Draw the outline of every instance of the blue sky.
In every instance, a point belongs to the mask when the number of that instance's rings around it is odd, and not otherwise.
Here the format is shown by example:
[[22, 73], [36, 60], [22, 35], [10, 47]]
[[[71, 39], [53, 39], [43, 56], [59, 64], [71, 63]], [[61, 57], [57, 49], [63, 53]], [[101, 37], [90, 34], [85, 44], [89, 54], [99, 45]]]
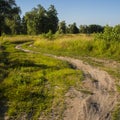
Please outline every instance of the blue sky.
[[67, 24], [72, 24], [70, 23], [76, 22], [78, 26], [80, 25], [84, 25], [95, 24], [104, 25], [108, 24], [112, 26], [117, 25], [115, 24], [120, 24], [120, 0], [16, 0], [17, 5], [20, 6], [20, 7], [22, 11], [22, 15], [26, 14], [24, 13], [31, 10], [39, 4], [40, 4], [47, 9], [52, 4], [54, 5], [58, 13], [58, 16], [60, 21], [65, 20]]

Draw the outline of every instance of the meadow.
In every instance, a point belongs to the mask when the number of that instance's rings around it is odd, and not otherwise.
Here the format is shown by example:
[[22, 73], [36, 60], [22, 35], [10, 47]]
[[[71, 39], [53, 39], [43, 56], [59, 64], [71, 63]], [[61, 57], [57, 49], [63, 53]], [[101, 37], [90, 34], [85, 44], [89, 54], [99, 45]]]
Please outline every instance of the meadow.
[[78, 87], [78, 84], [81, 85], [82, 77], [82, 72], [77, 70], [72, 69], [70, 65], [66, 62], [65, 62], [48, 57], [45, 56], [41, 54], [37, 54], [25, 53], [21, 51], [15, 49], [16, 45], [21, 43], [22, 44], [27, 41], [28, 41], [28, 36], [26, 40], [24, 36], [22, 37], [9, 37], [1, 38], [0, 51], [0, 103], [1, 105], [0, 110], [2, 114], [1, 115], [0, 119], [3, 119], [4, 116], [8, 116], [8, 118], [13, 119], [25, 119], [20, 117], [23, 116], [27, 119], [31, 118], [32, 115], [32, 119], [36, 119], [40, 117], [40, 116], [43, 117], [47, 115], [50, 116], [50, 113], [55, 110], [56, 106], [60, 109], [55, 111], [60, 113], [59, 114], [58, 117], [61, 117], [62, 112], [64, 108], [64, 96], [70, 87], [75, 86], [73, 87]]
[[[44, 55], [45, 53], [52, 54], [60, 56], [67, 56], [79, 59], [83, 59], [90, 62], [89, 57], [92, 57], [107, 60], [114, 60], [120, 62], [120, 41], [108, 41], [100, 40], [96, 39], [94, 34], [90, 35], [80, 34], [75, 35], [73, 34], [69, 34], [65, 35], [54, 35], [49, 38], [43, 35], [37, 36], [5, 36], [0, 38], [0, 105], [1, 103], [0, 112], [1, 112], [0, 119], [3, 119], [6, 115], [10, 119], [36, 119], [40, 118], [42, 119], [47, 118], [51, 118], [53, 112], [59, 120], [63, 118], [62, 114], [65, 109], [65, 95], [70, 88], [73, 87], [77, 89], [82, 89], [82, 82], [84, 78], [82, 71], [72, 68], [70, 64], [67, 62], [55, 59]], [[108, 72], [119, 80], [120, 76], [119, 75], [120, 69], [114, 70], [109, 69], [101, 65], [103, 70], [110, 71]], [[14, 49], [18, 44], [22, 44], [23, 48], [38, 52], [40, 54], [26, 53], [20, 50]], [[119, 106], [114, 114], [114, 120], [118, 120], [116, 119], [119, 113]], [[98, 67], [98, 64], [93, 64]], [[85, 89], [84, 92], [88, 92]], [[118, 85], [118, 89], [120, 88]]]
[[37, 48], [36, 50], [38, 49], [44, 52], [49, 52], [55, 54], [61, 55], [65, 55], [73, 57], [77, 57], [78, 58], [82, 56], [84, 57], [88, 57], [88, 56], [104, 59], [111, 59], [115, 60], [120, 61], [120, 42], [118, 41], [107, 41], [99, 39], [98, 40], [95, 36], [97, 35], [93, 34], [89, 35], [81, 34], [73, 35], [75, 34], [69, 34], [67, 35], [60, 36], [62, 35], [60, 35], [56, 38], [52, 40], [46, 39], [42, 38], [44, 37], [36, 38], [38, 39], [34, 42], [34, 46], [38, 47]]

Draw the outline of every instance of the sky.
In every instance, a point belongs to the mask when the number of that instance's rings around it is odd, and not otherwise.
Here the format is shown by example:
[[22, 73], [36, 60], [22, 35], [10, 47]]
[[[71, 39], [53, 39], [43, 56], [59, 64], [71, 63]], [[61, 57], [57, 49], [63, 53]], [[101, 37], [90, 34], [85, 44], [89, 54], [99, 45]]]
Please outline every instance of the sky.
[[21, 16], [22, 16], [27, 12], [32, 10], [32, 8], [37, 7], [38, 4], [40, 4], [46, 9], [48, 9], [51, 4], [54, 5], [57, 11], [59, 20], [60, 21], [66, 20], [64, 21], [68, 24], [73, 24], [71, 23], [76, 22], [77, 26], [84, 25], [96, 24], [103, 25], [103, 26], [107, 24], [111, 26], [113, 26], [119, 24], [120, 24], [120, 0], [16, 0], [16, 4], [20, 7], [22, 12]]

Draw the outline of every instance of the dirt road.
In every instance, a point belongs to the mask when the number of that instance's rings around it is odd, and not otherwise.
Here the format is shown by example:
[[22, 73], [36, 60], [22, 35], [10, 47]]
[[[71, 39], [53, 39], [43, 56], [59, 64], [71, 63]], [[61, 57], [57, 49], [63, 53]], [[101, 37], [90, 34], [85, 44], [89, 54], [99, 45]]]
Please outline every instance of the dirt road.
[[[75, 69], [79, 69], [83, 71], [84, 75], [83, 87], [82, 89], [84, 90], [76, 90], [75, 88], [71, 88], [65, 96], [66, 98], [65, 102], [66, 104], [66, 110], [64, 111], [63, 120], [111, 120], [111, 115], [114, 108], [117, 104], [117, 100], [119, 95], [116, 89], [115, 82], [115, 80], [105, 71], [101, 70], [98, 68], [90, 65], [81, 60], [68, 57], [57, 56], [49, 54], [44, 54], [44, 55], [55, 58], [61, 60], [69, 62]], [[19, 45], [15, 48], [24, 51], [24, 52], [39, 53], [34, 51], [28, 50], [22, 48], [21, 45]]]

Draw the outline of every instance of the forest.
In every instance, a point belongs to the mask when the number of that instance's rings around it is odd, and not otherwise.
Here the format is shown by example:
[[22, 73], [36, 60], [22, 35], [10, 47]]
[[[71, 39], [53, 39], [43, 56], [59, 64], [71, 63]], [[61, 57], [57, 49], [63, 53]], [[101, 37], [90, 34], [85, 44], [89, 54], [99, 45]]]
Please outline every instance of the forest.
[[30, 11], [25, 13], [25, 15], [21, 17], [20, 14], [21, 14], [21, 10], [20, 7], [17, 6], [14, 0], [7, 1], [5, 0], [1, 0], [0, 5], [1, 6], [0, 9], [0, 35], [23, 35], [21, 34], [28, 35], [37, 35], [45, 33], [47, 33], [51, 30], [52, 34], [56, 33], [65, 34], [73, 34], [82, 33], [86, 34], [97, 33], [103, 33], [104, 29], [109, 26], [109, 30], [115, 33], [117, 32], [118, 34], [120, 31], [120, 25], [115, 25], [117, 26], [112, 27], [108, 25], [104, 26], [94, 24], [88, 25], [81, 25], [78, 27], [75, 22], [72, 24], [68, 24], [64, 21], [59, 21], [58, 14], [56, 9], [54, 5], [50, 5], [50, 6], [47, 10], [41, 5], [40, 4], [35, 7]]

